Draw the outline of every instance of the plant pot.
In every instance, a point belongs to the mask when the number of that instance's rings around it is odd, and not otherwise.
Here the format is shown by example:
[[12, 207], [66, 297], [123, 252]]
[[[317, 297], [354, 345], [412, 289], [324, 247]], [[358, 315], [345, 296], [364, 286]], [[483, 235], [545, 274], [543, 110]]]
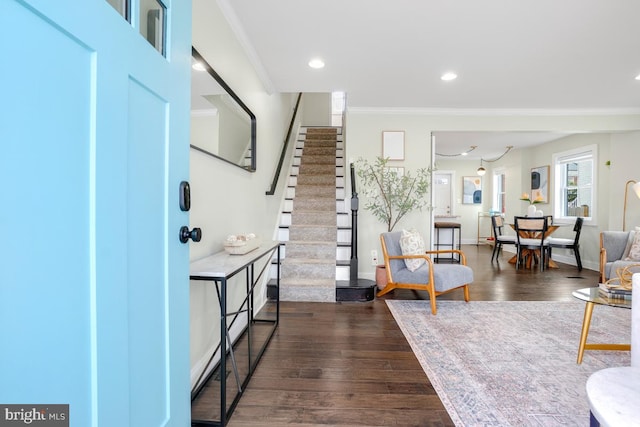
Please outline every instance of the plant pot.
[[376, 284], [379, 290], [381, 290], [385, 288], [388, 282], [387, 276], [386, 269], [385, 265], [377, 265], [376, 268], [375, 278]]

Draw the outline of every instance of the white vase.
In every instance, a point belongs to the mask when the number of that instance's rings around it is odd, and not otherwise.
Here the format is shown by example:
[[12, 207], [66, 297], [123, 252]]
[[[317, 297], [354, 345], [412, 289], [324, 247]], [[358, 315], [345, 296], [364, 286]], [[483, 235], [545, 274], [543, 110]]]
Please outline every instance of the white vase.
[[544, 215], [542, 210], [536, 210], [535, 215], [537, 217], [543, 217]]
[[534, 204], [530, 204], [527, 209], [527, 215], [528, 217], [532, 217], [535, 216], [536, 210], [536, 208]]

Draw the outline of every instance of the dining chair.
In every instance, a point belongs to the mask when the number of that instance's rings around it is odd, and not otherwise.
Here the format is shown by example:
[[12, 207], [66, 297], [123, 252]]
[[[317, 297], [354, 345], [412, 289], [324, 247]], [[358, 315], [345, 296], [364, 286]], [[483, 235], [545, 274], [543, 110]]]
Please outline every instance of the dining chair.
[[504, 218], [499, 214], [496, 215], [492, 215], [491, 218], [492, 225], [494, 238], [494, 246], [491, 259], [492, 263], [494, 259], [498, 262], [498, 257], [503, 245], [507, 244], [516, 245], [516, 235], [508, 235], [504, 234]]
[[547, 239], [548, 245], [548, 257], [550, 260], [552, 252], [552, 248], [560, 248], [569, 249], [573, 250], [575, 257], [578, 269], [580, 271], [582, 270], [582, 266], [579, 249], [579, 241], [582, 227], [584, 219], [582, 217], [578, 217], [575, 222], [573, 230], [575, 234], [573, 239], [567, 238], [555, 238], [551, 237]]
[[545, 217], [526, 217], [514, 216], [514, 224], [516, 232], [516, 246], [517, 252], [516, 269], [518, 269], [523, 262], [531, 263], [532, 266], [537, 259], [541, 271], [545, 270], [548, 246], [547, 239], [544, 238], [547, 232], [548, 222]]

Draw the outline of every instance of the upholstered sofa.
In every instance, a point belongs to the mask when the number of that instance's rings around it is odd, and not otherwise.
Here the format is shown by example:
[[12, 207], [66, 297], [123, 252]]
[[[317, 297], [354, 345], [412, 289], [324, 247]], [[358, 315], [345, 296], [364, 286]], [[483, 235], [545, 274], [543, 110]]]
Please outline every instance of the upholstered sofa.
[[600, 235], [600, 282], [603, 283], [609, 279], [617, 276], [616, 273], [619, 268], [623, 268], [632, 264], [640, 264], [640, 259], [625, 259], [632, 255], [630, 252], [635, 239], [635, 234], [640, 232], [630, 231], [603, 231]]

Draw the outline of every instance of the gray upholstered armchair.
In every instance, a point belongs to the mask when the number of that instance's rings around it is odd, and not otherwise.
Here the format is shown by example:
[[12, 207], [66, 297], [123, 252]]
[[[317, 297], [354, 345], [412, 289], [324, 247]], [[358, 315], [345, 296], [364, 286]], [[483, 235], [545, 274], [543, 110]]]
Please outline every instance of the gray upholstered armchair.
[[603, 283], [616, 276], [616, 272], [619, 268], [623, 268], [630, 265], [640, 263], [636, 260], [623, 260], [626, 256], [625, 252], [628, 252], [627, 245], [632, 243], [628, 241], [633, 238], [631, 231], [603, 231], [600, 235], [600, 282]]
[[[459, 250], [449, 250], [427, 251], [418, 254], [404, 255], [400, 243], [402, 232], [389, 232], [381, 234], [380, 238], [387, 276], [388, 284], [376, 295], [381, 296], [397, 288], [428, 291], [432, 314], [437, 314], [436, 300], [437, 296], [458, 288], [463, 288], [465, 301], [469, 301], [469, 290], [468, 286], [473, 280], [473, 270], [466, 265], [466, 258], [463, 252]], [[442, 254], [445, 253], [455, 253], [460, 255], [460, 263], [434, 264], [429, 254]], [[418, 268], [411, 272], [404, 260], [423, 259], [424, 263]]]

